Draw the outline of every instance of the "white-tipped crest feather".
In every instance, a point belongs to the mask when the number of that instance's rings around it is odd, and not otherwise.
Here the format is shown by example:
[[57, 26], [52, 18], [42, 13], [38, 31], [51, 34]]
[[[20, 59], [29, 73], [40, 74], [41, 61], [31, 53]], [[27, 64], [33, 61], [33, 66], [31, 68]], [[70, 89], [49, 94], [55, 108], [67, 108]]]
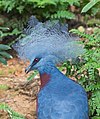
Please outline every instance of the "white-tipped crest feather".
[[[25, 59], [29, 59], [31, 62], [33, 56], [34, 57], [44, 57], [48, 55], [53, 55], [58, 59], [51, 59], [53, 60], [57, 60], [57, 63], [70, 59], [74, 59], [78, 57], [78, 56], [83, 54], [84, 53], [84, 49], [83, 49], [82, 45], [79, 44], [77, 40], [78, 38], [79, 37], [74, 37], [69, 34], [68, 32], [68, 28], [66, 24], [62, 24], [58, 22], [60, 21], [48, 21], [45, 23], [38, 22], [38, 20], [34, 17], [32, 16], [29, 22], [30, 23], [27, 30], [26, 28], [25, 31], [27, 35], [26, 37], [18, 41], [13, 46], [13, 47], [18, 53], [20, 57], [20, 58]], [[32, 24], [33, 22], [33, 26]]]

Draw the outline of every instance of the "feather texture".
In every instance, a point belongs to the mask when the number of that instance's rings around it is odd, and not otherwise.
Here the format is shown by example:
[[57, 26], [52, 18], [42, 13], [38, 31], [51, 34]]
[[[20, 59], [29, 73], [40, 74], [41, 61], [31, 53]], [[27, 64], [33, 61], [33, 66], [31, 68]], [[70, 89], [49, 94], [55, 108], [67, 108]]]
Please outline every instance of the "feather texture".
[[28, 24], [29, 22], [27, 29], [26, 28], [25, 32], [27, 35], [26, 37], [20, 40], [15, 44], [14, 43], [13, 47], [18, 53], [21, 59], [27, 59], [31, 60], [32, 56], [35, 55], [37, 56], [41, 54], [41, 56], [48, 55], [46, 54], [53, 55], [56, 57], [52, 60], [55, 60], [55, 63], [57, 63], [70, 59], [74, 59], [80, 55], [82, 55], [84, 52], [84, 48], [83, 50], [82, 45], [79, 44], [77, 40], [78, 38], [79, 37], [74, 37], [69, 34], [68, 31], [68, 25], [64, 24], [62, 24], [58, 21], [48, 21], [44, 23], [39, 22], [36, 18], [32, 16], [29, 21]]

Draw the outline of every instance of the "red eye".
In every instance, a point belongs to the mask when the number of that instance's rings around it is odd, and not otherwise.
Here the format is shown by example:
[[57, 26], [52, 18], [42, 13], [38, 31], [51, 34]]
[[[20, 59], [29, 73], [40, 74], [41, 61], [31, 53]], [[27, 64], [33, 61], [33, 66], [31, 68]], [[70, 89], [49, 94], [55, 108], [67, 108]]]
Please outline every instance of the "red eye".
[[40, 61], [40, 58], [35, 58], [33, 62], [34, 65]]
[[40, 59], [36, 58], [35, 57], [34, 62], [38, 62], [39, 60]]

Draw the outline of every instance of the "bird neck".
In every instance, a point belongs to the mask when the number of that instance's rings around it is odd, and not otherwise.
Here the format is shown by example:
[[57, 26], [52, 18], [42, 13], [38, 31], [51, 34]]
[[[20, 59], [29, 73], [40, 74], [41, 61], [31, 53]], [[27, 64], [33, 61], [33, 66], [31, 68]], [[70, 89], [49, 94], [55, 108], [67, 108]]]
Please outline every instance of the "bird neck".
[[53, 76], [54, 74], [55, 76], [55, 72], [59, 71], [58, 70], [55, 66], [51, 65], [44, 65], [46, 66], [42, 66], [42, 67], [38, 69], [40, 74], [40, 78], [41, 84], [40, 88], [42, 88], [50, 81]]
[[44, 73], [42, 74], [40, 74], [40, 78], [41, 84], [40, 88], [42, 89], [50, 80], [50, 74]]

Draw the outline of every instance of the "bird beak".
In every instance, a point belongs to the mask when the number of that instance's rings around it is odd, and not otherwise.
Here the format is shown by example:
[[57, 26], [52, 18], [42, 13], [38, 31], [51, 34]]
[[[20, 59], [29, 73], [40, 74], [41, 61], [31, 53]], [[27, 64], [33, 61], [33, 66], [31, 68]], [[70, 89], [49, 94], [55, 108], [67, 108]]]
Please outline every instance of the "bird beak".
[[31, 67], [33, 66], [29, 65], [25, 70], [26, 75], [27, 74], [31, 71]]

